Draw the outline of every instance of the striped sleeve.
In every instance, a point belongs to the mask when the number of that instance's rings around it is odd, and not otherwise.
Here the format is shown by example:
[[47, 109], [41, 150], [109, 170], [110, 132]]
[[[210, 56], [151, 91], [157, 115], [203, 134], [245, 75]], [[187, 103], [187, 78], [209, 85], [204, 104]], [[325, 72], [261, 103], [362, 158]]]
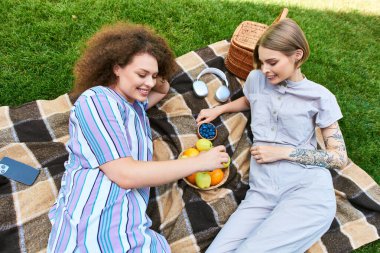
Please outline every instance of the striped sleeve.
[[78, 137], [77, 142], [80, 148], [83, 159], [87, 160], [91, 168], [95, 168], [105, 163], [119, 158], [131, 156], [131, 151], [127, 136], [125, 127], [128, 123], [123, 121], [129, 117], [124, 117], [127, 109], [129, 109], [118, 104], [116, 100], [104, 94], [95, 94], [76, 102], [74, 111], [78, 126]]

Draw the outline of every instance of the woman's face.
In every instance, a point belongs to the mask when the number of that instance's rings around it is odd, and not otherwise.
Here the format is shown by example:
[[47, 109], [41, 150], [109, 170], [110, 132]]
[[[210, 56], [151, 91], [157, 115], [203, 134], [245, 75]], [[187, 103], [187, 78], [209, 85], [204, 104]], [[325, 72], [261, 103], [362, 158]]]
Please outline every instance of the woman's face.
[[117, 77], [117, 83], [111, 87], [116, 91], [122, 94], [126, 98], [128, 102], [133, 103], [135, 102], [135, 100], [142, 102], [146, 100], [151, 90], [156, 84], [156, 80], [158, 73], [158, 64], [156, 59], [152, 55], [145, 53], [135, 55], [130, 63], [123, 67], [116, 65], [114, 68], [114, 72]]
[[295, 54], [291, 56], [287, 56], [281, 52], [272, 50], [264, 47], [260, 46], [258, 50], [259, 58], [262, 64], [261, 69], [271, 84], [278, 84], [287, 79], [291, 80], [295, 77], [296, 71], [295, 63], [297, 59]]

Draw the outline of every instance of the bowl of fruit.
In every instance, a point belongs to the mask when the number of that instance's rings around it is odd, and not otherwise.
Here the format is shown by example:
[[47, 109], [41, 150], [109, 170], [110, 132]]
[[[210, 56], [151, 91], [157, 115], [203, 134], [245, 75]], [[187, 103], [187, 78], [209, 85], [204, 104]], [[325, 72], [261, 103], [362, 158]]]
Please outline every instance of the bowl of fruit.
[[[211, 190], [219, 187], [225, 183], [228, 177], [229, 173], [229, 169], [230, 159], [228, 163], [223, 164], [222, 168], [217, 168], [211, 171], [205, 172], [197, 172], [190, 175], [182, 179], [190, 186], [196, 189], [203, 190]], [[185, 159], [191, 157], [197, 156], [201, 151], [207, 151], [213, 147], [211, 141], [203, 138], [197, 141], [194, 147], [191, 147], [183, 151], [179, 155], [179, 159]]]

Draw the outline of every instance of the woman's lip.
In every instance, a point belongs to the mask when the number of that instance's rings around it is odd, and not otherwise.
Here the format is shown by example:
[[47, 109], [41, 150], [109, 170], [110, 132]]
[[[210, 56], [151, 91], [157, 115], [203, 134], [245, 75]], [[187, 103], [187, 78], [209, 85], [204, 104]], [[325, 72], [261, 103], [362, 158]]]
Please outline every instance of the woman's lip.
[[138, 90], [140, 93], [141, 94], [145, 96], [147, 96], [149, 94], [150, 90], [146, 89], [144, 89], [138, 88]]

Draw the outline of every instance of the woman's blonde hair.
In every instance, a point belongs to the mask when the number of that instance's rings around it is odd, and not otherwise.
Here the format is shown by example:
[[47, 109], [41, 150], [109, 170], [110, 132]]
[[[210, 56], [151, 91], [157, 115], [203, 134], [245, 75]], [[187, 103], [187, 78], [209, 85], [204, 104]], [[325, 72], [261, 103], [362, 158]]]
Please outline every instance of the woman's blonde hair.
[[310, 53], [310, 49], [306, 38], [303, 31], [296, 22], [291, 19], [287, 18], [272, 25], [266, 30], [257, 43], [255, 47], [253, 56], [254, 62], [254, 69], [261, 69], [261, 63], [259, 59], [259, 55], [258, 50], [260, 46], [273, 50], [281, 52], [287, 56], [293, 55], [297, 49], [301, 49], [303, 51], [303, 55], [301, 59], [296, 63], [298, 65], [295, 67], [300, 67], [307, 59]]

